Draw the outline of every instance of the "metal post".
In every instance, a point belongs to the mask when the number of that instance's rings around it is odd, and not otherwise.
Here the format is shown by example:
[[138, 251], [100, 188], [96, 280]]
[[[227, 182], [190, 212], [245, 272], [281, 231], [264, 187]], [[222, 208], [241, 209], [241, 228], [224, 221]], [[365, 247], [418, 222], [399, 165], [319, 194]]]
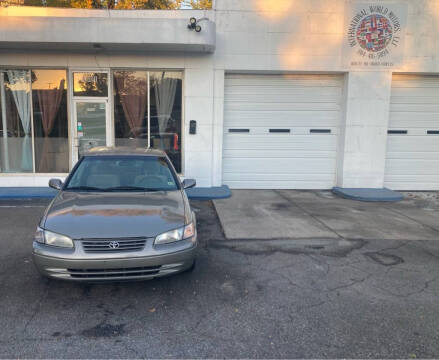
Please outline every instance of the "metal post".
[[4, 168], [7, 172], [8, 171], [10, 166], [9, 165], [8, 142], [8, 132], [7, 127], [6, 108], [5, 95], [4, 80], [4, 74], [2, 71], [0, 74], [0, 90], [1, 112], [2, 119], [3, 135], [3, 150], [4, 164]]
[[151, 145], [150, 132], [150, 73], [148, 70], [147, 81], [147, 103], [148, 109], [147, 107], [148, 125], [148, 149], [149, 149]]
[[28, 73], [29, 77], [29, 85], [28, 89], [29, 91], [28, 96], [30, 97], [29, 100], [29, 105], [30, 109], [29, 109], [31, 117], [31, 134], [32, 154], [32, 169], [34, 174], [36, 171], [35, 147], [35, 134], [34, 127], [33, 108], [32, 87], [32, 83], [31, 78], [32, 80], [32, 74], [30, 69]]

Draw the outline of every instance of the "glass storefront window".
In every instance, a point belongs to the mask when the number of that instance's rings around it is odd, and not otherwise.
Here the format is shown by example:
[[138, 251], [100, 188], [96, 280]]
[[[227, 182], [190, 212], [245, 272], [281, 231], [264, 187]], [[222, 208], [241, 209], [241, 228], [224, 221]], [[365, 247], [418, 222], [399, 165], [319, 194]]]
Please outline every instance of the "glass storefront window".
[[92, 72], [73, 72], [73, 84], [74, 82], [73, 94], [74, 96], [95, 97], [108, 97], [108, 73]]
[[148, 143], [148, 121], [147, 117], [148, 83], [148, 72], [144, 71], [114, 71], [114, 110], [115, 132], [115, 146], [147, 147]]
[[[24, 69], [0, 70], [0, 173], [67, 173], [75, 157], [73, 151], [76, 139], [80, 145], [86, 140], [91, 144], [97, 138], [93, 132], [97, 126], [87, 127], [99, 115], [99, 129], [105, 138], [108, 127], [107, 104], [109, 74], [104, 72], [74, 72], [73, 91], [74, 95], [72, 112], [74, 117], [70, 123], [68, 112], [67, 70], [58, 69]], [[182, 173], [182, 73], [175, 71], [158, 71], [116, 70], [112, 72], [114, 91], [114, 129], [116, 146], [143, 147], [149, 146], [166, 151], [178, 172]], [[69, 141], [70, 126], [74, 123], [78, 128], [77, 140], [74, 133]], [[84, 102], [84, 109], [79, 107]], [[110, 140], [106, 137], [105, 143]]]
[[150, 79], [151, 119], [150, 121], [151, 133], [151, 146], [155, 148], [164, 150], [172, 161], [177, 172], [181, 172], [181, 135], [182, 113], [182, 74], [179, 72], [150, 72]]
[[0, 146], [1, 151], [0, 162], [0, 171], [9, 173], [22, 172], [33, 172], [32, 140], [30, 92], [31, 88], [31, 80], [30, 71], [26, 70], [9, 70], [7, 71], [0, 71]]
[[35, 172], [40, 173], [65, 173], [69, 171], [69, 157], [68, 132], [66, 70], [5, 70], [0, 72], [0, 172], [17, 173]]
[[[164, 150], [170, 158], [177, 172], [181, 172], [181, 139], [182, 117], [182, 72], [149, 72], [149, 89], [148, 85], [148, 71], [135, 71], [121, 70], [114, 72], [114, 108], [115, 130], [116, 137], [115, 142], [116, 146], [148, 147], [148, 134], [150, 138], [151, 147]], [[148, 133], [148, 106], [150, 113], [150, 130]], [[148, 104], [148, 91], [149, 93], [150, 104]]]
[[66, 70], [32, 70], [32, 77], [33, 116], [34, 126], [35, 158], [35, 172], [42, 173], [67, 173], [69, 170], [69, 153], [68, 130], [67, 103], [67, 95]]
[[76, 118], [78, 130], [78, 155], [80, 157], [86, 152], [95, 147], [104, 146], [106, 145], [106, 124], [107, 120], [106, 111], [106, 104], [103, 100], [94, 102], [86, 101], [88, 102], [77, 101], [75, 105], [76, 109]]

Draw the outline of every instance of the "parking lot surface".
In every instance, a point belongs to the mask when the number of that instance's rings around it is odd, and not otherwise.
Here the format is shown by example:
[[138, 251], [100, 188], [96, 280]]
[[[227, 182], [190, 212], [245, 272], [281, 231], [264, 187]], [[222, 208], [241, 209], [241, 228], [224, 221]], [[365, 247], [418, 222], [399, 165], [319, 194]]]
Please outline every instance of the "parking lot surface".
[[[192, 202], [198, 217], [200, 247], [197, 267], [194, 272], [145, 282], [85, 285], [42, 280], [36, 272], [31, 261], [31, 239], [47, 201], [0, 201], [0, 357], [26, 358], [176, 358], [325, 358], [348, 357], [439, 358], [439, 242], [433, 239], [418, 241], [380, 238], [378, 229], [368, 238], [347, 239], [336, 237], [298, 239], [226, 240], [211, 202]], [[411, 209], [410, 218], [424, 221], [422, 213]]]

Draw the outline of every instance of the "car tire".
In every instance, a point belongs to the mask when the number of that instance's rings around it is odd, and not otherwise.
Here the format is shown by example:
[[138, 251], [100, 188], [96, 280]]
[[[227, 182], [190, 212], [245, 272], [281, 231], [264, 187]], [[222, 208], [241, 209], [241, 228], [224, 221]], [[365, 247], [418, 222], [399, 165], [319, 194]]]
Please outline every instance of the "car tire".
[[40, 280], [43, 284], [48, 285], [52, 283], [52, 279], [44, 275], [40, 274]]
[[196, 266], [196, 260], [194, 260], [192, 264], [189, 268], [184, 271], [184, 273], [191, 273], [195, 270]]

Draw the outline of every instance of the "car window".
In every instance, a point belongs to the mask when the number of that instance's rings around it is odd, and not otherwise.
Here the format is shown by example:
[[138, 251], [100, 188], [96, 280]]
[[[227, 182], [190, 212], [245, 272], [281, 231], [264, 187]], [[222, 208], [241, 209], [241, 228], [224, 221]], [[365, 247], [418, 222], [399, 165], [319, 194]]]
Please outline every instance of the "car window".
[[171, 169], [166, 158], [158, 156], [86, 156], [80, 163], [68, 180], [65, 186], [64, 190], [99, 191], [159, 191], [163, 190], [168, 191], [179, 189], [178, 183], [175, 172]]

